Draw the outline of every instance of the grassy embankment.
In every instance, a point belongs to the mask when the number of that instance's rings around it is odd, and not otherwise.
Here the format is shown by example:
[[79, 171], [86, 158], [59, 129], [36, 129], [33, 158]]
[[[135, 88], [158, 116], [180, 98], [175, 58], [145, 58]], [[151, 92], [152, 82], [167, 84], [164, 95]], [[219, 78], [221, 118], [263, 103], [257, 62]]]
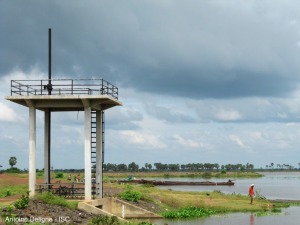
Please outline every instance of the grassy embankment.
[[[151, 202], [155, 204], [160, 209], [160, 213], [164, 213], [166, 211], [172, 211], [177, 210], [188, 207], [205, 208], [213, 210], [218, 213], [243, 212], [261, 212], [271, 210], [275, 208], [285, 207], [289, 206], [288, 204], [276, 203], [268, 201], [270, 200], [256, 198], [253, 205], [249, 204], [250, 200], [248, 196], [243, 196], [239, 194], [225, 194], [217, 190], [210, 192], [187, 192], [170, 190], [163, 190], [156, 187], [151, 187], [143, 185], [134, 185], [134, 191], [140, 192], [142, 194], [141, 201]], [[114, 183], [106, 184], [112, 187], [125, 189], [127, 185], [123, 185]]]

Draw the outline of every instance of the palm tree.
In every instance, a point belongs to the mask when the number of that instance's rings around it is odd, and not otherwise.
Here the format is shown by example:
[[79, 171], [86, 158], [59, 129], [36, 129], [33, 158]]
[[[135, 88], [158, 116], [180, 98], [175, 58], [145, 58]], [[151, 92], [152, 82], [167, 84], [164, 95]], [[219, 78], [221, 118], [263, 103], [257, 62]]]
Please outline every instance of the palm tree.
[[17, 161], [17, 158], [15, 157], [10, 157], [9, 161], [9, 165], [10, 165], [12, 169], [15, 164], [16, 166]]

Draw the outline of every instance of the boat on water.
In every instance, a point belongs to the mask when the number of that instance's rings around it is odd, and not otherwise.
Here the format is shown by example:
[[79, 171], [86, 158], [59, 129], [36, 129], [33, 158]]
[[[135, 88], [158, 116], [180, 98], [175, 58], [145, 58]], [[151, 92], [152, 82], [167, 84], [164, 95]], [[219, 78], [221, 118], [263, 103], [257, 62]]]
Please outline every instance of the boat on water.
[[197, 182], [196, 180], [195, 182], [189, 181], [165, 181], [155, 180], [137, 179], [131, 179], [129, 180], [120, 180], [117, 182], [122, 183], [126, 183], [145, 184], [151, 184], [155, 186], [163, 185], [167, 186], [172, 185], [185, 185], [190, 186], [188, 185], [201, 186], [222, 186], [226, 185], [227, 186], [231, 186], [235, 183], [230, 180], [223, 182], [202, 181]]

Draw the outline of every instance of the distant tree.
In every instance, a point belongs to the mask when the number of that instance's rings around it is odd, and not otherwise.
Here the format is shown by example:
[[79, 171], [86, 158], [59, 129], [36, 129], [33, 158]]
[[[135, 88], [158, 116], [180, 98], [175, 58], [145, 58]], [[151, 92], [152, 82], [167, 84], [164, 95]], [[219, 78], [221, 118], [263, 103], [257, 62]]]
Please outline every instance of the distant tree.
[[9, 165], [10, 165], [12, 169], [15, 164], [16, 166], [17, 161], [17, 158], [15, 157], [10, 157], [9, 161]]
[[249, 169], [253, 170], [254, 169], [254, 165], [253, 164], [249, 164]]
[[152, 164], [149, 163], [148, 166], [148, 168], [151, 172], [152, 168]]
[[168, 164], [168, 166], [167, 167], [169, 171], [178, 171], [180, 167], [179, 164]]
[[117, 171], [127, 171], [127, 165], [125, 164], [118, 164], [117, 167]]
[[130, 163], [128, 166], [128, 170], [133, 171], [138, 171], [139, 169], [139, 165], [138, 165], [134, 162]]
[[180, 167], [181, 170], [185, 170], [186, 166], [183, 164], [181, 164]]
[[149, 163], [145, 163], [145, 169], [147, 170], [151, 170], [152, 169], [152, 165]]
[[103, 164], [103, 170], [106, 171], [117, 171], [117, 166], [118, 165], [109, 163], [107, 164]]
[[154, 165], [156, 168], [156, 170], [161, 171], [167, 170], [168, 166], [167, 164], [163, 164], [159, 162], [160, 163], [154, 163]]
[[213, 165], [216, 170], [219, 170], [220, 166], [218, 163], [214, 163], [214, 165]]

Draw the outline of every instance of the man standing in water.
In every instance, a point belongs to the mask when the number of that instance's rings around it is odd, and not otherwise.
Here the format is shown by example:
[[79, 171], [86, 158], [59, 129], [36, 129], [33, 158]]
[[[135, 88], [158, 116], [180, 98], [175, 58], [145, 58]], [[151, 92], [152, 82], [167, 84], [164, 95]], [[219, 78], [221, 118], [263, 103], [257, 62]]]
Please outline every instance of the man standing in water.
[[251, 184], [250, 188], [249, 189], [250, 200], [251, 198], [250, 203], [251, 204], [253, 204], [253, 198], [255, 194], [254, 191], [254, 184]]

